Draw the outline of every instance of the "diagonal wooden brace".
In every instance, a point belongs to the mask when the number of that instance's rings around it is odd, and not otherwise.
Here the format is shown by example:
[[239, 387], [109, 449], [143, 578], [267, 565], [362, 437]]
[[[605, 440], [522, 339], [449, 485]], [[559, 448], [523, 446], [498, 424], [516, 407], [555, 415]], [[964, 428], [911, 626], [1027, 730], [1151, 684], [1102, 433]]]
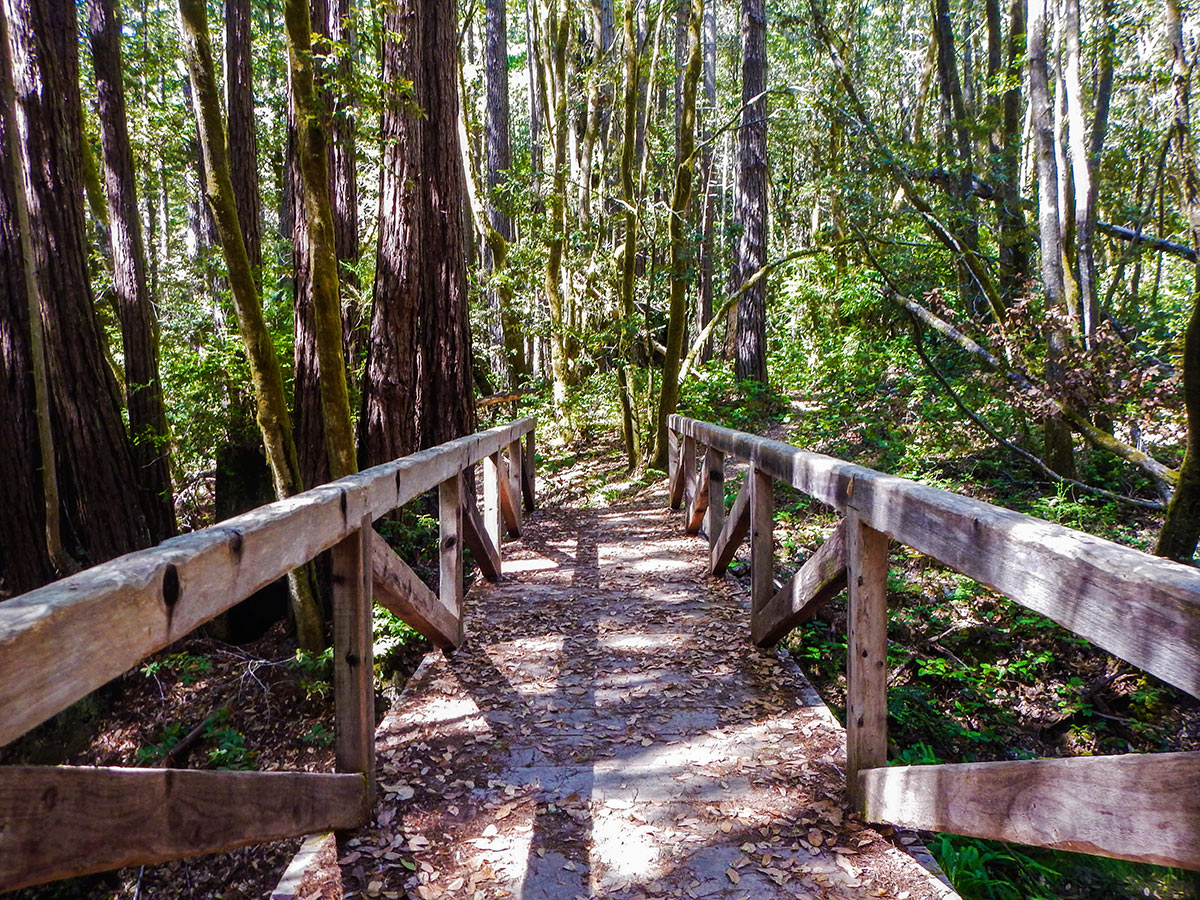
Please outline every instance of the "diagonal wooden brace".
[[710, 572], [717, 576], [723, 575], [748, 532], [750, 523], [750, 506], [751, 480], [747, 478], [735, 500], [722, 529], [712, 546]]
[[374, 595], [374, 600], [399, 617], [441, 649], [455, 648], [461, 641], [458, 611], [450, 610], [433, 591], [428, 588], [405, 562], [399, 558], [383, 538], [373, 530], [369, 533]]
[[501, 579], [501, 555], [493, 543], [478, 509], [464, 493], [462, 503], [465, 541], [486, 580], [494, 583]]
[[752, 638], [755, 644], [762, 647], [773, 646], [795, 627], [813, 618], [817, 612], [846, 586], [845, 537], [844, 520], [835, 529], [816, 552], [771, 599], [765, 607], [753, 616], [751, 626]]

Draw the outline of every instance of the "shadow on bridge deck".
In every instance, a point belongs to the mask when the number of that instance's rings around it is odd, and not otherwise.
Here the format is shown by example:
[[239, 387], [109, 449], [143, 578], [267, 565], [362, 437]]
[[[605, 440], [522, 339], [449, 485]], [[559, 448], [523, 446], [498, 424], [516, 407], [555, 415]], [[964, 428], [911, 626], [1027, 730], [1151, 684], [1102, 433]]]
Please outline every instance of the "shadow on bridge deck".
[[729, 898], [946, 897], [954, 894], [890, 841], [842, 814], [844, 735], [790, 659], [754, 648], [749, 639], [747, 599], [738, 587], [705, 575], [706, 542], [683, 535], [661, 497], [605, 510], [543, 509], [527, 522], [521, 541], [507, 546], [502, 583], [475, 587], [468, 600], [468, 642], [451, 656], [429, 654], [378, 731], [380, 796], [372, 822], [342, 853], [346, 896], [386, 897], [643, 898], [654, 897]]

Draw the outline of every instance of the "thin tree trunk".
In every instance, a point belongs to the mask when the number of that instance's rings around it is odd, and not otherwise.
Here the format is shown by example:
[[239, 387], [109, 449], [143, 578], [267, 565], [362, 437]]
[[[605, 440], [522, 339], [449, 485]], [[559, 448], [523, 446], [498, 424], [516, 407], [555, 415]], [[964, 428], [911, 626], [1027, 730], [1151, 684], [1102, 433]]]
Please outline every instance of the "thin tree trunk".
[[678, 159], [669, 220], [671, 264], [671, 281], [668, 331], [652, 464], [663, 471], [667, 468], [668, 452], [668, 418], [677, 410], [679, 391], [679, 372], [686, 326], [686, 295], [692, 258], [687, 226], [695, 155], [696, 98], [701, 66], [701, 31], [704, 8], [703, 0], [690, 0], [686, 29], [686, 58], [680, 90], [679, 122], [676, 141]]
[[[1065, 55], [1064, 76], [1068, 121], [1068, 134], [1074, 204], [1074, 252], [1079, 290], [1079, 322], [1085, 346], [1091, 346], [1099, 323], [1098, 287], [1093, 245], [1096, 221], [1097, 187], [1095, 180], [1095, 158], [1090, 150], [1083, 106], [1083, 92], [1081, 76], [1080, 0], [1065, 0]], [[1099, 138], [1098, 154], [1103, 145], [1106, 122], [1099, 130], [1093, 129], [1092, 138]]]
[[[1008, 307], [1025, 289], [1029, 278], [1030, 240], [1020, 196], [1021, 129], [1022, 125], [1021, 68], [1026, 50], [1025, 0], [1011, 0], [1005, 69], [1007, 87], [1002, 96], [999, 134], [993, 140], [992, 151], [995, 174], [999, 261], [998, 286], [1002, 301]], [[989, 24], [989, 47], [994, 38], [999, 55], [999, 17], [998, 0], [989, 0], [989, 10], [994, 6], [995, 24]], [[989, 11], [989, 23], [993, 14]]]
[[297, 156], [301, 187], [299, 209], [304, 219], [308, 238], [323, 431], [330, 474], [335, 480], [357, 471], [354, 437], [346, 379], [337, 256], [328, 178], [327, 143], [322, 105], [314, 80], [311, 40], [312, 32], [308, 0], [285, 0], [284, 9], [289, 61], [289, 87], [297, 122]]
[[[767, 262], [767, 107], [765, 98], [767, 67], [765, 40], [766, 9], [763, 0], [741, 0], [742, 61], [742, 126], [738, 132], [734, 222], [740, 233], [734, 266], [734, 283], [738, 286]], [[761, 282], [741, 296], [737, 305], [737, 326], [735, 376], [741, 382], [755, 382], [763, 388], [767, 387], [765, 285]]]
[[[1030, 94], [1036, 145], [1039, 204], [1040, 262], [1046, 309], [1048, 313], [1063, 312], [1065, 301], [1062, 236], [1059, 219], [1056, 142], [1047, 60], [1047, 37], [1046, 0], [1029, 0], [1028, 55]], [[1064, 477], [1073, 477], [1074, 469], [1070, 430], [1059, 415], [1049, 415], [1044, 420], [1044, 459], [1053, 470]], [[1061, 387], [1063, 376], [1063, 358], [1067, 350], [1067, 336], [1063, 327], [1051, 318], [1046, 328], [1047, 350], [1046, 378], [1052, 391]]]
[[133, 157], [128, 133], [120, 48], [120, 22], [115, 0], [88, 0], [88, 18], [98, 96], [115, 293], [118, 301], [123, 347], [126, 400], [142, 502], [152, 541], [156, 543], [175, 534], [176, 528], [169, 461], [168, 426], [158, 365], [158, 326], [147, 284], [145, 251], [137, 202]]
[[[714, 243], [716, 201], [714, 179], [714, 153], [711, 141], [713, 128], [712, 121], [716, 114], [716, 18], [713, 2], [705, 3], [702, 39], [704, 108], [700, 117], [704, 144], [701, 152], [700, 181], [703, 191], [701, 212], [701, 240], [699, 254], [699, 283], [696, 320], [696, 333], [701, 334], [713, 315], [713, 279], [716, 253]], [[712, 340], [707, 338], [700, 352], [701, 361], [706, 362], [712, 357]]]
[[[303, 488], [278, 356], [264, 320], [259, 294], [241, 231], [229, 170], [227, 150], [213, 63], [206, 10], [203, 0], [180, 0], [179, 4], [185, 60], [188, 68], [205, 172], [204, 188], [228, 270], [229, 284], [254, 387], [258, 422], [278, 497], [292, 496]], [[324, 629], [308, 566], [290, 573], [289, 577], [298, 642], [303, 649], [318, 650], [325, 646]]]

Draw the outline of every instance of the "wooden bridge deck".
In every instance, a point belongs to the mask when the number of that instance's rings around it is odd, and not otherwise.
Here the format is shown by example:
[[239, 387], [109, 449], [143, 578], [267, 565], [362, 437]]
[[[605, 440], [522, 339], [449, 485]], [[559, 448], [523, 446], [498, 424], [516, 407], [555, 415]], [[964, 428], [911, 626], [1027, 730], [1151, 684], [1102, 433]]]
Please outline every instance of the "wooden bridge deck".
[[367, 897], [690, 898], [943, 898], [953, 893], [892, 842], [843, 815], [844, 733], [788, 657], [754, 648], [748, 638], [748, 598], [739, 587], [706, 576], [707, 541], [685, 535], [661, 495], [617, 509], [543, 509], [527, 521], [520, 541], [505, 547], [504, 581], [477, 585], [468, 596], [468, 642], [451, 656], [430, 653], [378, 730], [380, 793], [370, 825], [342, 853], [345, 889]]

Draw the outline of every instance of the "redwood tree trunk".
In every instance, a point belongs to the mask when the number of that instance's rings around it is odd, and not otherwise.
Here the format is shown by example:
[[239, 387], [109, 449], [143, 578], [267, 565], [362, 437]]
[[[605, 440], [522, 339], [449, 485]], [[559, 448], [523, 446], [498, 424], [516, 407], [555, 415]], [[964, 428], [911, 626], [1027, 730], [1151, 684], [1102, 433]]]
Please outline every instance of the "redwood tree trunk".
[[123, 425], [117, 387], [103, 357], [89, 279], [80, 132], [79, 64], [75, 5], [69, 0], [8, 0], [14, 58], [25, 61], [14, 74], [19, 118], [23, 120], [26, 145], [29, 208], [45, 326], [47, 372], [53, 396], [52, 408], [66, 542], [80, 547], [91, 564], [150, 544], [150, 533], [138, 498], [138, 482], [131, 446]]
[[[744, 106], [737, 138], [737, 158], [734, 217], [735, 227], [740, 230], [732, 281], [736, 289], [767, 263], [767, 147], [766, 98], [762, 95], [766, 88], [767, 63], [765, 45], [765, 0], [742, 0], [741, 11], [742, 55], [742, 101]], [[765, 284], [762, 280], [742, 295], [738, 303], [735, 370], [737, 380], [756, 382], [763, 387], [767, 386]]]
[[225, 84], [230, 172], [238, 214], [250, 263], [261, 278], [262, 252], [261, 223], [261, 206], [258, 177], [257, 134], [254, 113], [253, 73], [251, 47], [252, 28], [250, 0], [225, 0]]
[[[368, 361], [363, 396], [361, 451], [364, 465], [379, 463], [469, 432], [474, 428], [462, 210], [466, 192], [458, 136], [458, 100], [456, 82], [457, 28], [453, 4], [446, 0], [395, 0], [385, 9], [383, 81], [388, 86], [382, 120], [383, 162], [381, 169], [379, 245]], [[392, 88], [406, 82], [412, 85], [412, 97]]]
[[426, 134], [422, 144], [426, 247], [423, 259], [423, 280], [421, 344], [420, 446], [428, 447], [471, 432], [475, 426], [465, 253], [466, 243], [462, 216], [466, 195], [458, 128], [458, 95], [456, 77], [458, 42], [456, 8], [453, 0], [425, 0], [421, 22], [424, 32], [422, 66], [418, 73], [418, 91], [426, 117], [421, 121]]
[[168, 426], [158, 365], [158, 326], [147, 283], [145, 250], [138, 207], [133, 157], [128, 134], [120, 48], [120, 23], [116, 0], [88, 0], [88, 19], [99, 103], [105, 194], [107, 200], [114, 283], [121, 323], [127, 407], [142, 500], [152, 540], [157, 543], [173, 535], [176, 530], [169, 463]]
[[[18, 169], [13, 154], [17, 132], [8, 107], [0, 108], [0, 446], [6, 448], [0, 455], [0, 598], [34, 589], [54, 577], [45, 538], [35, 402], [27, 293], [14, 176]], [[7, 64], [7, 47], [0, 50]], [[10, 73], [0, 72], [0, 78], [10, 78]]]

